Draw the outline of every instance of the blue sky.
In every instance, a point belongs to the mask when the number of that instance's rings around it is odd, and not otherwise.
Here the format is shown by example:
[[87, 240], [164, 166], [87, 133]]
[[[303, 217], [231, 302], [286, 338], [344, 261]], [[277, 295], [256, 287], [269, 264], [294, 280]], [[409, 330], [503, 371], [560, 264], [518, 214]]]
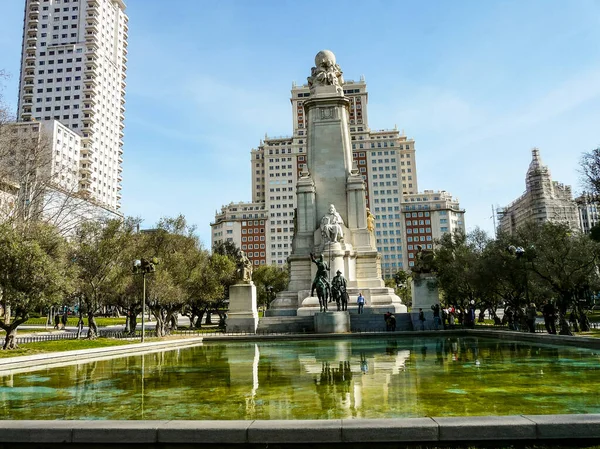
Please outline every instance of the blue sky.
[[[550, 168], [554, 179], [579, 189], [578, 160], [582, 152], [600, 145], [600, 0], [435, 1], [365, 1], [218, 0], [129, 0], [127, 12], [130, 19], [122, 210], [125, 214], [143, 217], [148, 228], [161, 217], [182, 213], [195, 225], [206, 246], [210, 245], [210, 224], [216, 210], [230, 201], [251, 200], [249, 154], [263, 136], [290, 135], [292, 123], [289, 99], [292, 82], [304, 83], [317, 52], [326, 47], [334, 52], [347, 80], [366, 77], [369, 93], [369, 121], [372, 129], [390, 129], [396, 125], [416, 141], [419, 189], [445, 189], [460, 199], [469, 229], [479, 226], [492, 233], [491, 206], [508, 204], [525, 190], [524, 178], [534, 145], [540, 148], [542, 158]], [[3, 89], [4, 98], [16, 109], [24, 0], [3, 0], [0, 21], [0, 67], [13, 75]]]

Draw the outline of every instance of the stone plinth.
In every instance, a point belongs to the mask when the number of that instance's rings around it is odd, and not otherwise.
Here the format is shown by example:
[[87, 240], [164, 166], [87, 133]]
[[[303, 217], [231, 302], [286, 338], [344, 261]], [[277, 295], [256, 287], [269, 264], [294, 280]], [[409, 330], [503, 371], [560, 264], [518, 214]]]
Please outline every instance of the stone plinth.
[[240, 332], [255, 333], [258, 325], [258, 315], [256, 295], [256, 287], [252, 282], [248, 284], [237, 284], [230, 287], [229, 292], [229, 310], [226, 322], [226, 328], [227, 332]]
[[314, 314], [315, 333], [349, 333], [351, 328], [350, 321], [350, 314], [346, 311], [332, 311], [330, 312], [319, 312]]
[[[432, 274], [420, 274], [417, 280], [413, 279], [411, 287], [412, 297], [411, 319], [415, 330], [423, 330], [434, 329], [432, 305], [439, 304], [439, 291], [437, 287], [436, 277]], [[419, 319], [419, 308], [423, 310], [425, 318], [424, 326]]]

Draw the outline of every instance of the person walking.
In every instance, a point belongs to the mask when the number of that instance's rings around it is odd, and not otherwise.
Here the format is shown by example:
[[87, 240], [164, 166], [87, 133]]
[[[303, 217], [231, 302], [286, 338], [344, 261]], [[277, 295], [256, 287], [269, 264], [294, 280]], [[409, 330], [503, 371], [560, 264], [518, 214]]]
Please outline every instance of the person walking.
[[61, 318], [62, 329], [65, 329], [68, 321], [68, 317], [67, 312], [64, 312]]
[[363, 312], [364, 307], [365, 303], [365, 299], [361, 292], [360, 291], [357, 300], [358, 310], [358, 314], [362, 314]]

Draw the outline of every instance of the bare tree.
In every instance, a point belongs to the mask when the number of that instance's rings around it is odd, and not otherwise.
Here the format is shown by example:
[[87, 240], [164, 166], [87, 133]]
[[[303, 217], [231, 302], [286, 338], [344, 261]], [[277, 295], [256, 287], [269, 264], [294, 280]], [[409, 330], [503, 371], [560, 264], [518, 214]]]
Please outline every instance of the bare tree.
[[[86, 194], [79, 191], [79, 167], [67, 163], [53, 152], [53, 122], [17, 122], [0, 96], [0, 188], [2, 192], [0, 198], [0, 220], [10, 221], [17, 225], [26, 227], [31, 223], [43, 221], [57, 227], [61, 235], [72, 235], [77, 227], [85, 221], [94, 220], [110, 214]], [[0, 70], [0, 82], [3, 76]]]
[[596, 199], [600, 197], [600, 146], [590, 151], [582, 154], [580, 161], [580, 168], [581, 182], [584, 189], [592, 195]]

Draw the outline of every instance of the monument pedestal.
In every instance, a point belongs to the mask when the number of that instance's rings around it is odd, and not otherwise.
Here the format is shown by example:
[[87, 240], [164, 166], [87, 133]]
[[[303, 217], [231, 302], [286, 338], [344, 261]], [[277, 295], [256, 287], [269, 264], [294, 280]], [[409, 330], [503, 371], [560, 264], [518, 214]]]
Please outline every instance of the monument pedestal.
[[237, 284], [230, 287], [229, 292], [229, 310], [226, 322], [226, 332], [239, 332], [256, 333], [259, 319], [258, 315], [256, 295], [256, 286], [251, 282], [247, 284]]
[[314, 314], [314, 324], [316, 333], [349, 333], [351, 329], [350, 322], [350, 314], [346, 311], [330, 311], [326, 312], [318, 312]]
[[[431, 307], [436, 304], [440, 305], [439, 298], [439, 291], [437, 285], [436, 275], [430, 274], [420, 274], [418, 279], [413, 279], [411, 287], [412, 299], [411, 319], [414, 330], [426, 330], [435, 329], [433, 318], [433, 311]], [[424, 325], [419, 319], [419, 308], [423, 311], [425, 318]]]

